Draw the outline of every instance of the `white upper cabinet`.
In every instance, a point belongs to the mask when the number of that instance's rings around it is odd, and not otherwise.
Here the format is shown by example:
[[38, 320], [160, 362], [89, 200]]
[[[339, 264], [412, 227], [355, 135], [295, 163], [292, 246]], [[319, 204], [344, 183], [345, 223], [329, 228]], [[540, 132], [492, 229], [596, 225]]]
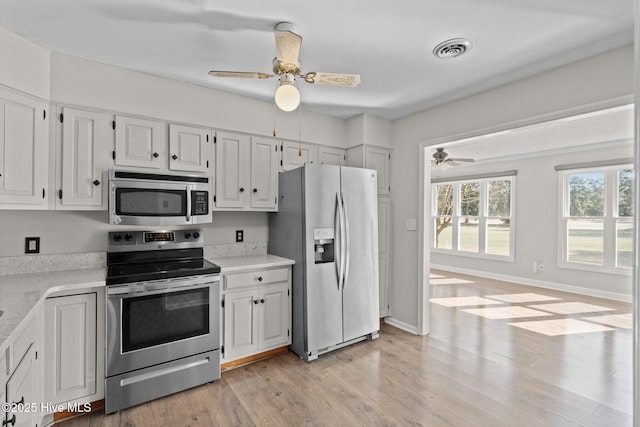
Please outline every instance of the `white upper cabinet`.
[[48, 205], [47, 193], [48, 185], [48, 121], [46, 104], [32, 98], [2, 89], [0, 93], [0, 207], [10, 209], [47, 209]]
[[104, 116], [99, 113], [64, 107], [58, 121], [62, 129], [60, 144], [61, 148], [60, 173], [58, 174], [59, 182], [57, 186], [56, 209], [106, 209], [105, 199], [106, 177], [104, 135]]
[[251, 137], [251, 207], [254, 208], [268, 210], [275, 210], [277, 207], [278, 165], [279, 158], [278, 147], [278, 141], [272, 139], [256, 137]]
[[367, 146], [365, 149], [365, 168], [374, 169], [377, 171], [377, 180], [378, 194], [390, 194], [390, 150], [383, 148]]
[[297, 168], [301, 166], [305, 163], [318, 163], [318, 148], [316, 145], [291, 141], [282, 141], [282, 159], [281, 170], [285, 171]]
[[167, 147], [166, 124], [162, 122], [145, 119], [117, 115], [115, 119], [115, 153], [114, 164], [117, 166], [127, 166], [143, 168], [151, 168], [158, 169], [167, 167]]
[[245, 207], [249, 199], [250, 171], [250, 139], [249, 135], [218, 132], [216, 135], [216, 161], [215, 206], [218, 208], [233, 208], [240, 209]]
[[319, 163], [324, 164], [335, 165], [342, 166], [346, 164], [346, 150], [334, 147], [320, 146], [319, 149]]
[[211, 130], [207, 128], [194, 127], [174, 124], [169, 124], [169, 168], [172, 170], [196, 172], [207, 172], [209, 168], [209, 163], [211, 155]]
[[216, 166], [215, 177], [215, 209], [236, 210], [272, 211], [277, 210], [277, 180], [279, 155], [278, 150], [278, 140], [262, 137], [251, 137], [247, 135], [224, 132], [218, 132], [216, 136], [215, 151]]

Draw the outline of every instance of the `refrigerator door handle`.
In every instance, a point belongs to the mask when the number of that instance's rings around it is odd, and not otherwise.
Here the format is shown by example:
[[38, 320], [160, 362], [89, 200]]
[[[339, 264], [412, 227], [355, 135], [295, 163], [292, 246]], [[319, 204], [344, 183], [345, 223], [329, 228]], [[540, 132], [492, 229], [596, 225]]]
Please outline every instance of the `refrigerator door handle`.
[[344, 241], [344, 249], [342, 254], [343, 260], [343, 268], [342, 283], [343, 281], [342, 289], [344, 290], [348, 276], [349, 266], [349, 254], [350, 250], [349, 233], [349, 221], [347, 209], [343, 193], [341, 193], [343, 216], [343, 222], [344, 226], [343, 233], [341, 236], [341, 240]]
[[334, 245], [334, 256], [338, 290], [340, 290], [341, 281], [342, 277], [342, 271], [343, 265], [341, 257], [342, 255], [342, 250], [340, 250], [340, 246], [342, 241], [342, 235], [340, 234], [342, 226], [342, 211], [340, 202], [340, 198], [338, 193], [336, 193], [336, 210], [334, 222], [335, 226]]

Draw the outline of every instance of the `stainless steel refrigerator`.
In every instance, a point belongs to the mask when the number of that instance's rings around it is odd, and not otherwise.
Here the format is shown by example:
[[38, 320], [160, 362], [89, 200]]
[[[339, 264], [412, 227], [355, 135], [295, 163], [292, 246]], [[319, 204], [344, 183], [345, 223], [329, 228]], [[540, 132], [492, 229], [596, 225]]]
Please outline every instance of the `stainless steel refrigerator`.
[[294, 259], [292, 282], [292, 342], [290, 349], [305, 360], [314, 360], [321, 354], [369, 338], [378, 338], [379, 326], [378, 238], [376, 170], [315, 164], [306, 164], [300, 168], [281, 173], [279, 177], [279, 211], [269, 215], [269, 253]]

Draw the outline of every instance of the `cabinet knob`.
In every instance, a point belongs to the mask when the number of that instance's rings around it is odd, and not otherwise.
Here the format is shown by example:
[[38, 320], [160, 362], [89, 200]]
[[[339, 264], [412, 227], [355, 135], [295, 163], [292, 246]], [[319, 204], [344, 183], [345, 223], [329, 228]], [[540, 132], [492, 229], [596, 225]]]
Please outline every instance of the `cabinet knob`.
[[258, 192], [257, 188], [255, 188], [251, 191], [253, 191], [253, 193], [257, 193]]
[[16, 421], [16, 416], [17, 415], [13, 414], [12, 418], [8, 420], [4, 420], [2, 421], [2, 425], [5, 426], [10, 424], [13, 426], [15, 425]]
[[241, 193], [245, 191], [244, 187], [240, 187], [239, 191], [241, 192]]
[[178, 156], [174, 154], [173, 156], [172, 154], [172, 159], [175, 160], [179, 159], [178, 158]]
[[92, 181], [93, 185], [98, 186], [100, 185], [100, 181], [96, 179], [95, 181], [94, 179], [93, 183]]
[[259, 302], [258, 300], [253, 300], [253, 303], [257, 305]]
[[15, 402], [14, 401], [14, 405], [24, 405], [25, 399], [24, 401], [24, 396], [22, 396], [20, 400], [21, 401]]
[[265, 302], [264, 298], [263, 298], [259, 301], [263, 304], [265, 303]]
[[156, 152], [154, 152], [153, 155], [154, 158], [158, 158], [159, 156], [160, 155]]
[[263, 281], [263, 277], [261, 276], [259, 276], [258, 279], [258, 281], [262, 282]]

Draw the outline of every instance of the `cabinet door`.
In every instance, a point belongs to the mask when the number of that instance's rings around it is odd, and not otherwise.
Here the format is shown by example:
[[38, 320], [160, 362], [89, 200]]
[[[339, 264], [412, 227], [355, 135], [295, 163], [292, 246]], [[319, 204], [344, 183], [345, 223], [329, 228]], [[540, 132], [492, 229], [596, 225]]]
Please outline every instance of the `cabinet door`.
[[378, 238], [379, 260], [379, 306], [380, 316], [384, 317], [388, 315], [388, 311], [389, 305], [388, 301], [389, 273], [388, 269], [390, 254], [390, 217], [391, 211], [389, 198], [378, 198]]
[[96, 338], [97, 334], [96, 321], [96, 293], [85, 294], [51, 298], [46, 299], [45, 306], [45, 402], [60, 403], [76, 400], [96, 393], [97, 370], [96, 361]]
[[116, 156], [114, 160], [116, 166], [126, 166], [150, 168], [167, 168], [167, 158], [166, 125], [160, 122], [124, 116], [116, 116], [115, 143]]
[[46, 209], [48, 204], [46, 197], [46, 192], [48, 176], [48, 128], [44, 104], [27, 97], [10, 93], [0, 92], [0, 203], [3, 207], [19, 209]]
[[248, 135], [225, 133], [218, 133], [216, 137], [216, 199], [215, 206], [219, 208], [243, 208], [248, 205], [249, 196], [250, 174], [250, 164], [249, 160], [250, 152], [250, 139]]
[[106, 184], [103, 177], [104, 163], [103, 128], [103, 119], [101, 114], [69, 108], [63, 108], [62, 138], [62, 181], [60, 185], [62, 198], [58, 198], [58, 208], [62, 209], [66, 208], [89, 207], [106, 208], [104, 203], [103, 190]]
[[267, 210], [275, 210], [277, 205], [278, 162], [279, 158], [277, 149], [278, 141], [272, 139], [253, 137], [251, 143], [251, 208]]
[[258, 328], [257, 323], [258, 320], [257, 315], [259, 300], [255, 298], [257, 291], [229, 292], [224, 297], [224, 359], [233, 359], [234, 357], [254, 353], [258, 350], [259, 343], [257, 335]]
[[210, 139], [210, 129], [194, 127], [173, 124], [169, 124], [169, 169], [174, 170], [197, 172], [208, 172], [211, 148]]
[[[24, 359], [19, 363], [6, 385], [8, 403], [16, 403], [21, 402], [26, 404], [37, 403], [34, 382], [34, 368], [35, 362], [33, 345], [27, 353]], [[8, 421], [14, 420], [10, 424], [15, 427], [23, 427], [32, 426], [34, 414], [30, 412], [17, 411], [7, 413]]]
[[388, 149], [373, 147], [366, 147], [365, 152], [365, 167], [369, 169], [373, 169], [377, 170], [377, 178], [378, 194], [389, 194], [390, 190], [390, 152]]
[[321, 146], [319, 149], [319, 162], [322, 164], [326, 164], [342, 166], [346, 164], [346, 150], [338, 148], [332, 147]]
[[291, 141], [282, 141], [282, 165], [281, 169], [284, 171], [294, 169], [301, 166], [305, 163], [317, 163], [318, 159], [318, 147], [311, 144], [302, 143]]
[[260, 337], [260, 342], [259, 347], [262, 349], [287, 345], [290, 341], [289, 289], [288, 285], [280, 285], [276, 286], [269, 286], [264, 289], [260, 299], [260, 317], [259, 321]]

